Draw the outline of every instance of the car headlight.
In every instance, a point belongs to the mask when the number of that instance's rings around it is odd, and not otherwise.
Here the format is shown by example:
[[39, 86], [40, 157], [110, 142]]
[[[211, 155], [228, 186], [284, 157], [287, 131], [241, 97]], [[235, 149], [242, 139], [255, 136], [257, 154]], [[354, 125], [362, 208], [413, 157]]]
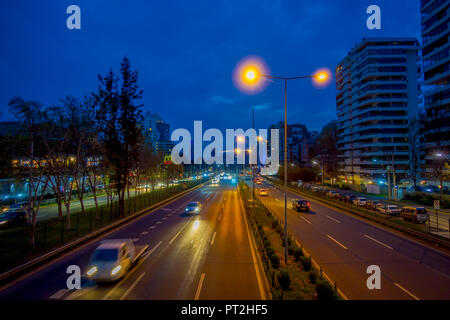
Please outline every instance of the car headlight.
[[86, 272], [88, 276], [91, 276], [95, 274], [98, 270], [97, 266], [91, 266], [93, 267], [89, 268], [90, 269]]
[[121, 265], [116, 266], [111, 272], [112, 277], [113, 276], [118, 273], [121, 269], [122, 268]]
[[198, 212], [199, 210], [199, 208], [197, 206], [195, 209], [195, 212]]

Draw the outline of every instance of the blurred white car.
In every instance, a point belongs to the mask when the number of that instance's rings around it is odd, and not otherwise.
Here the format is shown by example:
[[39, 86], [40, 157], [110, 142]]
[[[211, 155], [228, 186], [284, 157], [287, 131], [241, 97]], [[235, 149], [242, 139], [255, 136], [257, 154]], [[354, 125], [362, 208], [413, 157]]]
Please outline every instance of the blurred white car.
[[111, 240], [106, 240], [101, 242], [94, 252], [87, 267], [86, 272], [87, 278], [96, 282], [110, 282], [118, 280], [124, 276], [143, 254], [148, 249], [148, 245], [136, 247], [131, 239], [115, 239]]

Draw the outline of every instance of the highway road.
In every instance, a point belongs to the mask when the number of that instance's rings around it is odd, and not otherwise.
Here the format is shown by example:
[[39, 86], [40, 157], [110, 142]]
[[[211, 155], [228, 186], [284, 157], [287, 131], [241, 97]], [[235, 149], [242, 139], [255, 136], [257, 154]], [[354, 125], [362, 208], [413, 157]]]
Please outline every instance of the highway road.
[[[95, 241], [87, 244], [41, 268], [14, 283], [0, 292], [0, 299], [114, 299], [119, 300], [134, 299], [261, 299], [266, 297], [263, 274], [257, 264], [257, 254], [251, 243], [250, 235], [235, 186], [228, 185], [213, 186], [209, 185], [192, 192]], [[149, 251], [125, 277], [116, 283], [108, 285], [99, 285], [83, 279], [81, 290], [67, 290], [66, 285], [66, 268], [70, 265], [79, 265], [84, 272], [90, 256], [101, 239], [132, 238], [136, 245], [149, 245]], [[200, 201], [203, 205], [202, 210], [198, 216], [184, 216], [184, 210], [187, 204], [192, 201]]]
[[[306, 198], [288, 192], [288, 229], [305, 247], [331, 278], [337, 282], [339, 287], [349, 299], [450, 299], [450, 255], [366, 221], [310, 199], [311, 211], [299, 213], [291, 209], [290, 203], [292, 199]], [[284, 191], [264, 181], [261, 187], [269, 189], [269, 195], [260, 197], [257, 191], [258, 198], [272, 209], [280, 220], [284, 222]], [[365, 284], [369, 276], [366, 271], [369, 265], [378, 265], [381, 270], [381, 290], [369, 290]], [[251, 185], [251, 180], [247, 180], [247, 184]]]

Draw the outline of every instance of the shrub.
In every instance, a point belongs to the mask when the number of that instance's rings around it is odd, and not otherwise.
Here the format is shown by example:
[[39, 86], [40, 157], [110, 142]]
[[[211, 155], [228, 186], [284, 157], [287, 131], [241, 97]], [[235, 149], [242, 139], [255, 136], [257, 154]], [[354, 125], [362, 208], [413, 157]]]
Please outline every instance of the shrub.
[[310, 259], [306, 258], [308, 257], [303, 256], [300, 258], [301, 266], [302, 264], [302, 269], [305, 271], [310, 271], [311, 269], [311, 263]]
[[289, 290], [290, 285], [291, 281], [288, 271], [282, 270], [281, 271], [278, 275], [278, 281], [282, 290]]
[[267, 249], [266, 247], [267, 253], [267, 255], [270, 257], [273, 253], [274, 255], [275, 251], [272, 247], [268, 247]]
[[269, 256], [272, 266], [274, 269], [278, 269], [280, 265], [280, 260], [278, 256], [274, 253]]
[[318, 298], [318, 300], [330, 301], [331, 300], [336, 300], [336, 297], [334, 293], [334, 288], [330, 286], [327, 282], [323, 281], [319, 281], [316, 285], [315, 288]]
[[276, 220], [273, 220], [272, 223], [272, 228], [275, 229], [276, 229], [279, 224], [280, 223]]
[[309, 274], [309, 278], [311, 283], [314, 284], [316, 283], [317, 275], [315, 271], [311, 271]]
[[288, 253], [289, 255], [293, 255], [295, 251], [297, 248], [297, 246], [293, 245], [289, 245], [288, 248]]
[[276, 232], [280, 234], [283, 232], [281, 225], [278, 225], [276, 228]]
[[300, 259], [304, 254], [302, 249], [297, 247], [294, 252], [293, 254], [295, 258], [295, 261], [299, 261]]

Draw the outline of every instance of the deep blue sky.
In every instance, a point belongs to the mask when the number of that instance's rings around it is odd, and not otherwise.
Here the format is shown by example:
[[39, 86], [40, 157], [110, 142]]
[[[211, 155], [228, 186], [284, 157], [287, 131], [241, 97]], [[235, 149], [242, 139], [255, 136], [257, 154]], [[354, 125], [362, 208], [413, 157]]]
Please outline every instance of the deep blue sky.
[[[320, 67], [327, 67], [333, 70], [337, 64], [362, 37], [397, 36], [420, 36], [419, 0], [191, 0], [143, 0], [139, 1], [85, 0], [64, 1], [60, 0], [13, 0], [0, 3], [0, 113], [8, 119], [7, 103], [16, 94], [28, 99], [36, 99], [47, 105], [57, 103], [59, 98], [69, 95], [81, 97], [97, 88], [97, 74], [107, 72], [111, 66], [117, 70], [122, 57], [126, 54], [140, 74], [140, 85], [144, 92], [144, 109], [159, 113], [174, 129], [180, 127], [191, 128], [194, 120], [203, 120], [204, 127], [231, 128], [247, 128], [251, 126], [251, 106], [257, 106], [256, 127], [263, 128], [283, 118], [283, 93], [281, 83], [273, 83], [261, 94], [250, 96], [244, 95], [234, 87], [231, 75], [236, 63], [245, 55], [259, 55], [265, 59], [274, 75], [299, 75], [310, 74]], [[333, 81], [326, 89], [316, 90], [307, 79], [289, 84], [288, 123], [305, 123], [310, 130], [320, 130], [324, 124], [335, 118], [335, 85]], [[382, 12], [382, 31], [371, 31], [366, 28], [366, 8], [372, 4], [380, 5]], [[66, 28], [66, 7], [71, 4], [80, 5], [82, 14], [82, 30], [70, 31]]]

